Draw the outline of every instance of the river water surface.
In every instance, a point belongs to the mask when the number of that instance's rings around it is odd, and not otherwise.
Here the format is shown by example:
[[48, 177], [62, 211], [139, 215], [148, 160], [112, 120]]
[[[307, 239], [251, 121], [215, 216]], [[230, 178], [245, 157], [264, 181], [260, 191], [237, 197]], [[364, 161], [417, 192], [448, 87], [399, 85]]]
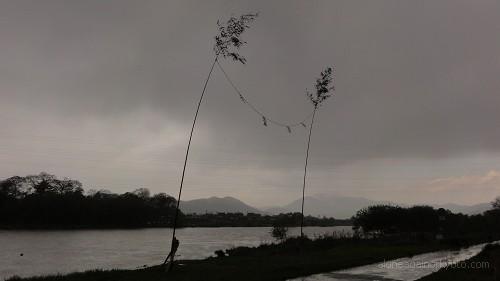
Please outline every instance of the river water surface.
[[[152, 229], [122, 230], [78, 230], [56, 231], [0, 231], [0, 280], [15, 275], [23, 277], [98, 269], [130, 269], [160, 264], [169, 250], [171, 229], [154, 228]], [[412, 257], [333, 272], [314, 275], [297, 279], [293, 281], [333, 281], [378, 280], [382, 281], [393, 280], [415, 280], [436, 271], [442, 266], [467, 259], [475, 255], [482, 249], [483, 244], [456, 251], [443, 251], [419, 255]], [[180, 243], [178, 254], [180, 259], [201, 259], [213, 255], [215, 250], [224, 249], [239, 246], [253, 246], [272, 241], [268, 227], [235, 227], [233, 228], [186, 228], [177, 230]], [[335, 232], [351, 232], [351, 227], [306, 227], [304, 231], [310, 237]], [[290, 235], [299, 235], [299, 228], [291, 228]]]
[[[123, 230], [76, 230], [54, 231], [0, 231], [0, 280], [15, 275], [23, 277], [37, 275], [64, 273], [94, 269], [128, 269], [160, 264], [170, 248], [171, 229], [158, 228]], [[180, 259], [201, 259], [213, 255], [215, 250], [226, 249], [237, 246], [253, 246], [272, 241], [268, 227], [236, 227], [232, 228], [187, 228], [179, 229], [177, 236], [181, 242], [178, 252]], [[352, 227], [305, 227], [304, 232], [310, 237], [339, 231], [350, 232]], [[299, 229], [291, 228], [290, 235], [299, 235]]]

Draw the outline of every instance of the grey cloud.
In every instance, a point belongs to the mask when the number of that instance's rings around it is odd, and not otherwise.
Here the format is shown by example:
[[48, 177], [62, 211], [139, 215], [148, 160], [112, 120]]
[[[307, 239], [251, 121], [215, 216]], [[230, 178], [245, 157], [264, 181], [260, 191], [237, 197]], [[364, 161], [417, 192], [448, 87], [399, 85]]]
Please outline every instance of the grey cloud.
[[[113, 175], [102, 176], [92, 169], [85, 173], [74, 172], [74, 177], [86, 177], [90, 183], [111, 183], [136, 168], [149, 175], [148, 179], [133, 179], [135, 183], [174, 187], [177, 181], [177, 164], [182, 158], [183, 142], [177, 139], [169, 146], [170, 139], [158, 130], [180, 136], [187, 132], [197, 98], [213, 55], [211, 50], [217, 19], [244, 12], [259, 11], [261, 16], [244, 36], [249, 43], [241, 50], [249, 62], [244, 67], [225, 60], [223, 65], [250, 100], [275, 119], [295, 120], [309, 113], [311, 109], [305, 98], [305, 88], [311, 88], [320, 70], [329, 65], [335, 65], [337, 72], [336, 96], [320, 111], [313, 138], [312, 162], [316, 169], [324, 171], [362, 161], [386, 158], [431, 160], [475, 155], [479, 153], [499, 154], [500, 137], [497, 122], [500, 118], [500, 83], [497, 77], [500, 71], [499, 6], [495, 1], [315, 1], [209, 1], [28, 1], [4, 2], [0, 4], [0, 36], [2, 43], [0, 54], [0, 115], [6, 122], [0, 123], [0, 152], [8, 159], [16, 159], [10, 147], [24, 152], [28, 158], [17, 164], [9, 164], [5, 171], [20, 173], [26, 170], [46, 169], [38, 160], [29, 161], [30, 147], [54, 151], [58, 140], [61, 153], [71, 152], [73, 167], [78, 170], [77, 158], [98, 160], [108, 157], [97, 151], [111, 145], [116, 138], [135, 140], [115, 147], [117, 157], [123, 164], [108, 167]], [[303, 154], [305, 130], [297, 128], [291, 136], [283, 128], [261, 127], [260, 119], [238, 101], [220, 72], [216, 70], [208, 88], [193, 146], [192, 163], [202, 171], [213, 169], [238, 174], [247, 169], [273, 170], [277, 178], [270, 183], [263, 177], [249, 183], [256, 185], [296, 185], [286, 175], [299, 173]], [[68, 145], [64, 136], [70, 132], [82, 141], [92, 139], [100, 149], [93, 152], [78, 152], [78, 142]], [[52, 136], [52, 142], [32, 134], [35, 144], [14, 145], [12, 140], [26, 136], [33, 127]], [[93, 137], [78, 134], [73, 127], [100, 123], [102, 128], [83, 131]], [[63, 168], [64, 156], [50, 163], [56, 172], [72, 170]], [[242, 184], [231, 178], [222, 185], [227, 187]], [[160, 167], [174, 162], [163, 174]], [[202, 181], [201, 177], [193, 172], [193, 181]], [[154, 117], [136, 118], [146, 112]], [[48, 125], [34, 120], [45, 120], [54, 124]], [[165, 138], [165, 147], [159, 145], [161, 138]]]

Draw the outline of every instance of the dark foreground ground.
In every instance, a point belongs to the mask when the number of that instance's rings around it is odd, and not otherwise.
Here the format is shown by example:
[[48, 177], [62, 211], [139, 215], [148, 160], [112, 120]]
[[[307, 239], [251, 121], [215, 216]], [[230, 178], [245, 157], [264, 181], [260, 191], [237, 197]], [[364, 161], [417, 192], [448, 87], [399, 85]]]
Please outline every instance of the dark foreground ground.
[[[358, 266], [433, 251], [452, 248], [458, 245], [425, 241], [420, 242], [343, 239], [325, 237], [313, 241], [308, 239], [290, 239], [281, 244], [264, 245], [254, 248], [241, 247], [226, 251], [227, 256], [210, 258], [203, 260], [190, 260], [180, 261], [173, 272], [167, 273], [160, 267], [153, 267], [137, 270], [128, 270], [90, 271], [59, 276], [50, 276], [29, 278], [21, 280], [51, 281], [59, 280], [72, 281], [101, 281], [118, 280], [122, 281], [135, 280], [147, 281], [170, 280], [202, 280], [206, 281], [215, 280], [241, 281], [260, 280], [281, 280]], [[10, 280], [20, 280], [16, 277]]]
[[[491, 281], [500, 280], [500, 245], [488, 245], [483, 251], [474, 257], [462, 263], [458, 264], [454, 267], [448, 267], [421, 279], [418, 280], [420, 281]], [[497, 275], [495, 278], [495, 269], [497, 271]]]

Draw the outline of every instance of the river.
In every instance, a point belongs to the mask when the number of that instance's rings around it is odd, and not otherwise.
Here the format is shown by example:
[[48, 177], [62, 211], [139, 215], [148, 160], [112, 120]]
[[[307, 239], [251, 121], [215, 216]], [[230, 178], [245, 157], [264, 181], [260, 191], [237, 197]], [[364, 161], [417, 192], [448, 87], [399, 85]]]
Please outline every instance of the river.
[[[149, 229], [121, 230], [69, 230], [47, 231], [0, 231], [0, 280], [15, 275], [23, 277], [98, 269], [130, 269], [160, 264], [169, 250], [171, 229], [157, 228]], [[418, 255], [411, 257], [327, 273], [294, 279], [292, 281], [309, 281], [402, 280], [406, 281], [415, 280], [438, 270], [441, 266], [465, 260], [475, 255], [482, 249], [483, 245], [477, 245], [465, 249], [450, 251], [442, 251]], [[184, 228], [178, 230], [178, 237], [181, 243], [178, 253], [180, 259], [201, 259], [213, 255], [215, 250], [224, 249], [239, 246], [256, 246], [263, 243], [272, 242], [268, 227], [236, 227], [232, 228]], [[334, 232], [351, 232], [351, 227], [305, 227], [304, 232], [311, 237]], [[299, 228], [290, 228], [290, 235], [299, 235]]]
[[[65, 273], [95, 269], [129, 269], [158, 264], [162, 262], [170, 247], [171, 229], [161, 228], [151, 228], [147, 229], [121, 230], [69, 230], [47, 231], [20, 231], [0, 230], [0, 280], [15, 275], [23, 277], [48, 274]], [[215, 250], [224, 249], [239, 246], [253, 246], [272, 241], [268, 227], [235, 227], [233, 228], [187, 228], [179, 229], [177, 236], [181, 243], [178, 252], [180, 259], [201, 259], [213, 255]], [[328, 233], [344, 231], [350, 233], [351, 227], [341, 226], [337, 227], [305, 227], [304, 232], [311, 237]], [[290, 235], [299, 235], [299, 228], [290, 228]]]

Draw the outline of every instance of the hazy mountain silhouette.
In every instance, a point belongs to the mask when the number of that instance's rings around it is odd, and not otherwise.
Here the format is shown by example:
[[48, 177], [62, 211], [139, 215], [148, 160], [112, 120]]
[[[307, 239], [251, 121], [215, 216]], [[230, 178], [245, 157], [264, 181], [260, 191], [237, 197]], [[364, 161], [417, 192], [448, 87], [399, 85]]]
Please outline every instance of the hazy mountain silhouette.
[[[242, 213], [260, 213], [275, 214], [295, 212], [300, 212], [302, 199], [298, 199], [286, 205], [266, 208], [260, 210], [245, 203], [233, 197], [211, 197], [207, 198], [184, 201], [181, 204], [181, 210], [185, 213], [195, 213], [199, 214], [220, 212], [229, 213], [241, 212]], [[323, 196], [319, 197], [307, 196], [305, 199], [305, 206], [304, 211], [306, 215], [333, 217], [339, 219], [344, 219], [352, 217], [359, 209], [373, 205], [380, 204], [397, 204], [403, 206], [409, 206], [405, 204], [398, 204], [397, 202], [381, 201], [372, 200], [360, 197], [334, 196]], [[455, 213], [472, 214], [479, 214], [491, 208], [491, 203], [483, 203], [470, 206], [450, 203], [440, 205], [434, 204], [430, 205], [437, 208], [445, 208]]]
[[199, 199], [184, 201], [181, 202], [181, 208], [182, 212], [187, 213], [196, 213], [198, 214], [224, 212], [227, 213], [234, 213], [238, 212], [245, 213], [263, 213], [262, 211], [250, 206], [243, 202], [233, 197], [211, 197], [209, 198]]
[[[332, 217], [340, 219], [349, 218], [355, 214], [360, 209], [368, 206], [388, 202], [376, 201], [358, 197], [343, 197], [337, 196], [333, 197], [319, 198], [308, 196], [305, 199], [304, 215], [307, 215]], [[275, 207], [266, 209], [265, 211], [274, 214], [288, 212], [300, 212], [301, 209], [302, 199], [298, 199], [282, 207]]]
[[483, 203], [467, 206], [469, 205], [462, 205], [450, 203], [446, 204], [438, 205], [434, 205], [434, 207], [447, 209], [455, 213], [461, 213], [471, 215], [480, 214], [492, 208], [491, 203]]
[[[405, 204], [398, 204], [397, 202], [381, 201], [372, 200], [360, 197], [329, 196], [320, 198], [309, 196], [305, 198], [304, 214], [308, 215], [333, 217], [339, 219], [344, 219], [349, 218], [355, 214], [359, 209], [373, 205], [380, 204], [395, 204], [403, 206], [409, 206]], [[490, 203], [483, 203], [469, 206], [468, 205], [451, 204], [440, 204], [442, 205], [430, 204], [430, 205], [437, 208], [444, 208], [456, 213], [471, 214], [479, 214], [492, 208]], [[300, 212], [302, 200], [298, 199], [284, 206], [268, 208], [264, 210], [271, 214], [275, 214], [291, 212]], [[418, 204], [422, 206], [427, 204]]]

